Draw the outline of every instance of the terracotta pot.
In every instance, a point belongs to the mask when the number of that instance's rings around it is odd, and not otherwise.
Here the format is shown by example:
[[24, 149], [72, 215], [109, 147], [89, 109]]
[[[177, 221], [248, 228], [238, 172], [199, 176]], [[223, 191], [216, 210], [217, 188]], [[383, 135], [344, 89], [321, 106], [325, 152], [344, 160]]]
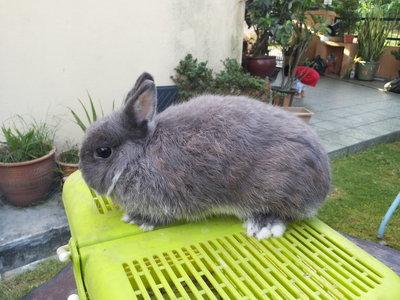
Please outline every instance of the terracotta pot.
[[248, 56], [247, 59], [247, 70], [254, 76], [256, 76], [264, 79], [264, 78], [271, 75], [275, 69], [276, 65], [276, 56], [266, 56], [254, 57]]
[[354, 40], [355, 35], [344, 35], [343, 38], [343, 42], [346, 43], [353, 43], [353, 38]]
[[292, 106], [293, 98], [296, 92], [296, 89], [284, 90], [283, 90], [279, 87], [274, 86], [272, 87], [271, 87], [273, 94], [272, 105], [277, 106], [287, 107]]
[[57, 160], [57, 163], [62, 174], [63, 178], [65, 178], [72, 174], [74, 172], [78, 170], [79, 168], [79, 164], [74, 164], [61, 162]]
[[61, 158], [66, 156], [63, 155], [67, 152], [63, 152], [58, 155], [57, 156], [56, 161], [60, 172], [63, 177], [63, 182], [71, 174], [79, 169], [79, 163], [69, 163], [63, 162]]
[[18, 206], [28, 206], [43, 199], [49, 193], [56, 178], [55, 167], [55, 153], [56, 149], [55, 147], [46, 155], [40, 158], [29, 161], [17, 163], [0, 163], [0, 188], [9, 203]]
[[289, 112], [302, 119], [304, 122], [309, 123], [310, 120], [313, 114], [314, 113], [310, 111], [304, 107], [283, 107], [280, 109], [282, 109]]

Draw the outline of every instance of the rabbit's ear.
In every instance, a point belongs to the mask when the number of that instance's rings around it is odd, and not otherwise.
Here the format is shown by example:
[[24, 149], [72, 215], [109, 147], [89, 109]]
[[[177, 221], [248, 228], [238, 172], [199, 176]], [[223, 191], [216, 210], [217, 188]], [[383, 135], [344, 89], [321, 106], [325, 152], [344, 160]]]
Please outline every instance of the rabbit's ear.
[[137, 90], [130, 98], [126, 100], [124, 111], [125, 115], [128, 117], [129, 123], [135, 127], [140, 127], [145, 123], [149, 123], [153, 120], [156, 113], [157, 97], [156, 87], [153, 80], [144, 80], [140, 85]]
[[132, 97], [142, 84], [145, 80], [149, 80], [154, 82], [154, 79], [152, 75], [146, 72], [143, 72], [138, 78], [134, 86], [127, 95], [126, 100], [125, 98], [125, 103]]

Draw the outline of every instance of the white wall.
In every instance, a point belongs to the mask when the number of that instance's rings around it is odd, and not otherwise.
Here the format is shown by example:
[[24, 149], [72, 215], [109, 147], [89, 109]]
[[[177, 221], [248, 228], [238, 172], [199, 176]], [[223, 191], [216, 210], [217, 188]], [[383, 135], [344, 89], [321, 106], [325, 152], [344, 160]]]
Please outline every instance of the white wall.
[[220, 61], [228, 57], [240, 59], [241, 55], [244, 0], [116, 0], [112, 1], [98, 0], [72, 1], [50, 0], [0, 0], [0, 124], [16, 113], [40, 119], [46, 118], [50, 123], [52, 118], [63, 121], [56, 136], [60, 146], [66, 138], [79, 141], [82, 135], [80, 130], [73, 122], [67, 107], [79, 110], [78, 98], [87, 101], [87, 90], [96, 101], [100, 101], [106, 112], [110, 111], [113, 98], [119, 104], [141, 72], [145, 70], [153, 74], [158, 85], [172, 85], [170, 78], [179, 61], [187, 52], [202, 60], [209, 60], [209, 66], [217, 70], [221, 67]]

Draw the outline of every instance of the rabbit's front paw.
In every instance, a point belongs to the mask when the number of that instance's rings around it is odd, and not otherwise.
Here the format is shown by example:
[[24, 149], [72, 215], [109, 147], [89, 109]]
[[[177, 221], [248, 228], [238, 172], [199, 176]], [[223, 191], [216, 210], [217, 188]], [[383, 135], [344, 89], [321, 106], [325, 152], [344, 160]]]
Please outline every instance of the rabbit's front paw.
[[[149, 227], [149, 222], [148, 218], [146, 218], [140, 215], [136, 214], [125, 213], [121, 219], [123, 222], [135, 225], [141, 226], [147, 224], [147, 227]], [[146, 231], [150, 231], [148, 230], [143, 230]], [[153, 227], [154, 229], [154, 226]]]
[[155, 225], [150, 224], [146, 223], [142, 223], [144, 224], [140, 225], [140, 229], [145, 232], [148, 231], [152, 231], [154, 229]]
[[258, 240], [267, 239], [271, 237], [277, 237], [275, 238], [281, 237], [284, 233], [286, 229], [286, 223], [282, 220], [278, 218], [265, 215], [258, 215], [248, 218], [244, 224], [244, 228], [246, 228], [248, 236], [252, 237], [256, 237]]
[[168, 224], [171, 222], [169, 219], [155, 220], [151, 217], [145, 216], [139, 214], [125, 213], [121, 220], [127, 223], [139, 226], [142, 231], [152, 231], [155, 227], [159, 226], [163, 226]]
[[126, 223], [130, 223], [131, 219], [128, 213], [126, 213], [122, 216], [121, 220]]

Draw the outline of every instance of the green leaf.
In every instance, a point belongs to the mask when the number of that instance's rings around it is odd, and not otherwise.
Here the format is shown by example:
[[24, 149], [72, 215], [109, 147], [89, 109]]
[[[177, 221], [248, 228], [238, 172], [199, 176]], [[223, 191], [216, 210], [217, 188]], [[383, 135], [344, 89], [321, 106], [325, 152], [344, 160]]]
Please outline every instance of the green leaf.
[[97, 115], [96, 110], [94, 106], [94, 104], [92, 98], [89, 93], [87, 93], [88, 95], [89, 100], [91, 108], [92, 116], [92, 122], [98, 121], [97, 120]]
[[85, 125], [78, 116], [73, 110], [69, 108], [71, 113], [72, 113], [73, 116], [77, 125], [85, 132], [87, 128], [86, 127]]
[[82, 107], [84, 111], [86, 116], [89, 123], [90, 124], [93, 122], [88, 112], [88, 111], [83, 103], [80, 99], [77, 100], [80, 102], [81, 106]]

